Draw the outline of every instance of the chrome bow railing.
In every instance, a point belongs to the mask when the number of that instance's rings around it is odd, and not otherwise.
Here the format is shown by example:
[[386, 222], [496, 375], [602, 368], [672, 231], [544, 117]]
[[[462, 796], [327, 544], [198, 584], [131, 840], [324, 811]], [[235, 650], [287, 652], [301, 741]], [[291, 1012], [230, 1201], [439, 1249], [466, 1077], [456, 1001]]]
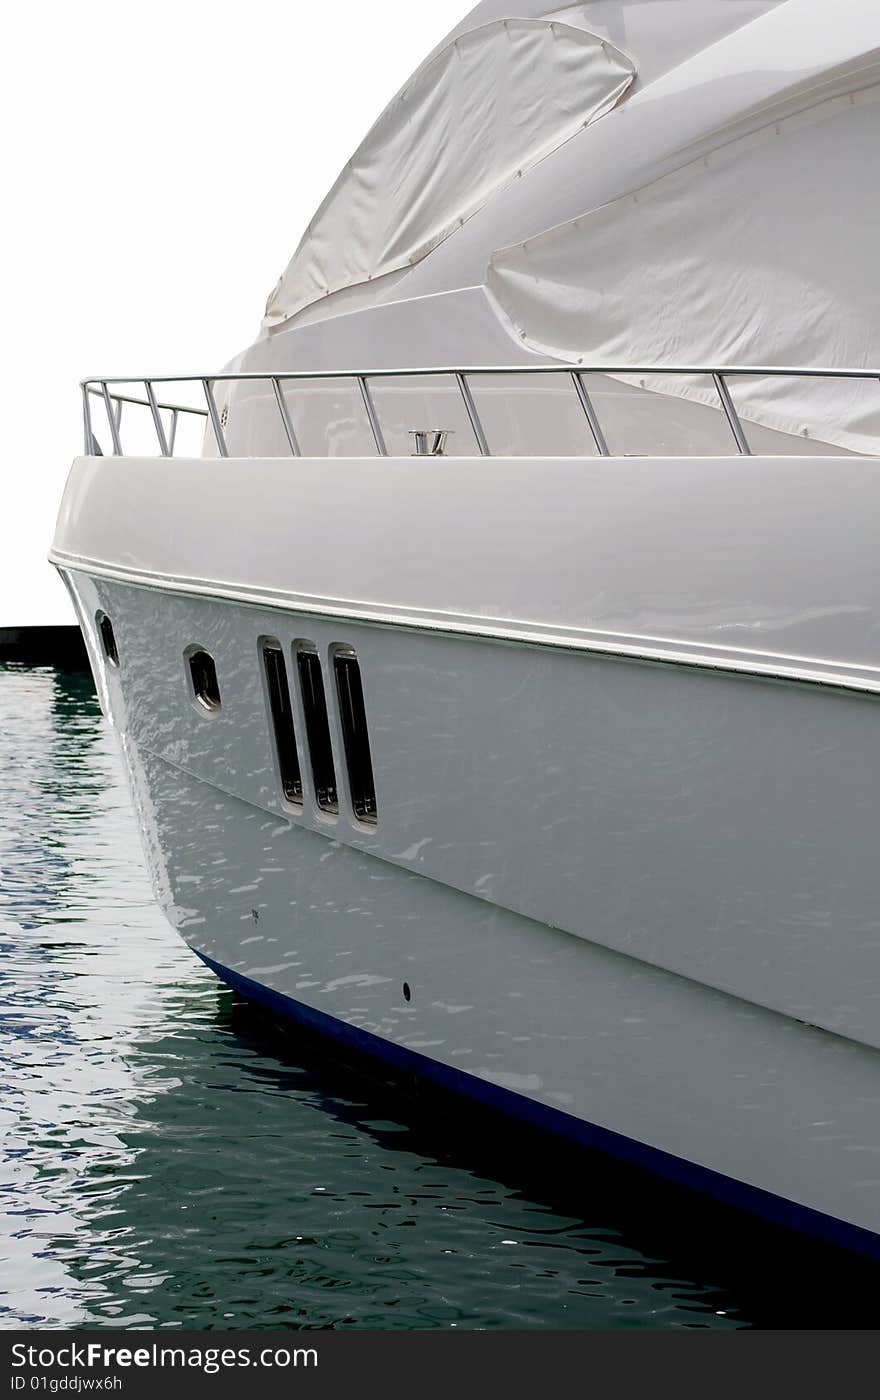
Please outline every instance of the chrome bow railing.
[[[114, 455], [122, 455], [122, 414], [125, 404], [149, 409], [160, 455], [173, 457], [180, 415], [195, 415], [209, 421], [219, 456], [229, 456], [223, 423], [214, 392], [215, 384], [260, 382], [270, 385], [278, 415], [291, 456], [302, 455], [285, 386], [346, 379], [358, 387], [376, 454], [389, 455], [371, 387], [373, 381], [407, 378], [447, 378], [455, 384], [481, 456], [493, 455], [475, 401], [472, 381], [482, 376], [567, 376], [581, 408], [598, 455], [612, 456], [584, 376], [598, 374], [613, 377], [697, 377], [710, 380], [738, 453], [750, 456], [751, 450], [743, 423], [731, 396], [728, 380], [740, 378], [851, 380], [880, 381], [880, 370], [765, 366], [579, 365], [544, 364], [540, 365], [457, 367], [426, 367], [406, 369], [221, 373], [209, 376], [167, 375], [132, 378], [95, 378], [81, 381], [86, 455], [101, 451], [93, 429], [92, 399], [101, 403]], [[156, 385], [196, 384], [204, 401], [205, 407], [160, 401]], [[142, 385], [144, 397], [120, 392], [118, 386]]]

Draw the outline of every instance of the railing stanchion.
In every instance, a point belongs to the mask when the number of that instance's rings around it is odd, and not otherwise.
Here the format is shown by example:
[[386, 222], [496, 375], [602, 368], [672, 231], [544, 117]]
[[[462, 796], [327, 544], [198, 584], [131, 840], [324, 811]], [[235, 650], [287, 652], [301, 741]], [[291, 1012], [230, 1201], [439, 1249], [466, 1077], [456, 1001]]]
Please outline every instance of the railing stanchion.
[[300, 457], [301, 453], [281, 384], [277, 377], [272, 377], [271, 382], [276, 401], [291, 455], [295, 457]]
[[458, 387], [478, 448], [480, 455], [485, 456], [492, 456], [465, 372], [456, 372], [455, 377]]
[[84, 450], [85, 455], [94, 455], [95, 439], [92, 431], [91, 414], [89, 399], [90, 390], [88, 383], [82, 384], [83, 408]]
[[598, 455], [606, 457], [611, 455], [600, 423], [590, 396], [583, 382], [581, 372], [576, 370], [571, 370], [571, 378], [589, 427]]
[[368, 385], [366, 375], [356, 375], [357, 380], [375, 444], [377, 453], [382, 456], [387, 456], [387, 448], [382, 430]]
[[171, 409], [171, 420], [169, 437], [168, 441], [170, 457], [174, 455], [176, 435], [178, 424], [179, 412], [177, 408]]
[[101, 380], [101, 392], [104, 403], [108, 421], [113, 451], [113, 455], [118, 456], [122, 455], [119, 427], [112, 404], [107, 382]]
[[752, 455], [740, 420], [735, 408], [724, 377], [722, 373], [713, 372], [712, 378], [722, 406], [736, 443], [738, 451], [741, 455]]
[[219, 415], [214, 396], [211, 380], [204, 377], [201, 381], [205, 396], [219, 455], [224, 458], [228, 457], [228, 452]]
[[171, 455], [169, 449], [164, 427], [151, 380], [145, 380], [144, 385], [159, 445], [161, 455], [167, 457]]

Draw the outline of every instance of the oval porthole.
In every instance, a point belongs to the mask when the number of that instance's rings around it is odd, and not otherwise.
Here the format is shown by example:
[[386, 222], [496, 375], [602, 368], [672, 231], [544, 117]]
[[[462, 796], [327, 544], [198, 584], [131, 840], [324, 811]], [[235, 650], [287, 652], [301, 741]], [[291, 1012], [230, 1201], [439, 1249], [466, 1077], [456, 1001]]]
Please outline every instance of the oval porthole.
[[215, 712], [221, 708], [221, 699], [215, 663], [210, 654], [200, 648], [186, 653], [193, 696], [200, 707], [209, 712]]
[[105, 658], [112, 667], [119, 668], [119, 656], [113, 626], [108, 616], [102, 612], [97, 612], [96, 620]]

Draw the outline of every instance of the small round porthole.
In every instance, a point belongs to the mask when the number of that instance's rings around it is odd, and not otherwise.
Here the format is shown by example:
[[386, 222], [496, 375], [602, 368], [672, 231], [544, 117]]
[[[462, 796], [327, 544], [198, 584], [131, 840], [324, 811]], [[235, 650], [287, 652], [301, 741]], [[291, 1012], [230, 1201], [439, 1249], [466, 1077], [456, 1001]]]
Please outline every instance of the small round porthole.
[[119, 668], [119, 656], [113, 626], [108, 616], [102, 612], [97, 612], [96, 620], [105, 658], [112, 667]]
[[199, 706], [208, 712], [217, 712], [221, 706], [221, 699], [215, 663], [210, 654], [200, 648], [188, 652], [186, 657], [193, 696]]

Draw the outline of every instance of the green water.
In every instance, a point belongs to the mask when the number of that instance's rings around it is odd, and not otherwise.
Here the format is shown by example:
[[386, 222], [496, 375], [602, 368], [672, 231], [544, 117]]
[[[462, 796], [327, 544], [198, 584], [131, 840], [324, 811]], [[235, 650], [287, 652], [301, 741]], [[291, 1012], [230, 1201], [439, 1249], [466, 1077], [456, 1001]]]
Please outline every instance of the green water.
[[583, 1155], [570, 1163], [517, 1137], [484, 1136], [448, 1105], [404, 1098], [398, 1089], [358, 1078], [334, 1062], [327, 1047], [287, 1038], [225, 990], [172, 933], [152, 902], [117, 750], [87, 678], [10, 666], [0, 671], [0, 1326], [502, 1328], [567, 1328], [873, 1325], [876, 1272], [810, 1247], [800, 1255], [783, 1236], [742, 1231], [737, 1222], [693, 1210], [686, 1196], [657, 1190]]

